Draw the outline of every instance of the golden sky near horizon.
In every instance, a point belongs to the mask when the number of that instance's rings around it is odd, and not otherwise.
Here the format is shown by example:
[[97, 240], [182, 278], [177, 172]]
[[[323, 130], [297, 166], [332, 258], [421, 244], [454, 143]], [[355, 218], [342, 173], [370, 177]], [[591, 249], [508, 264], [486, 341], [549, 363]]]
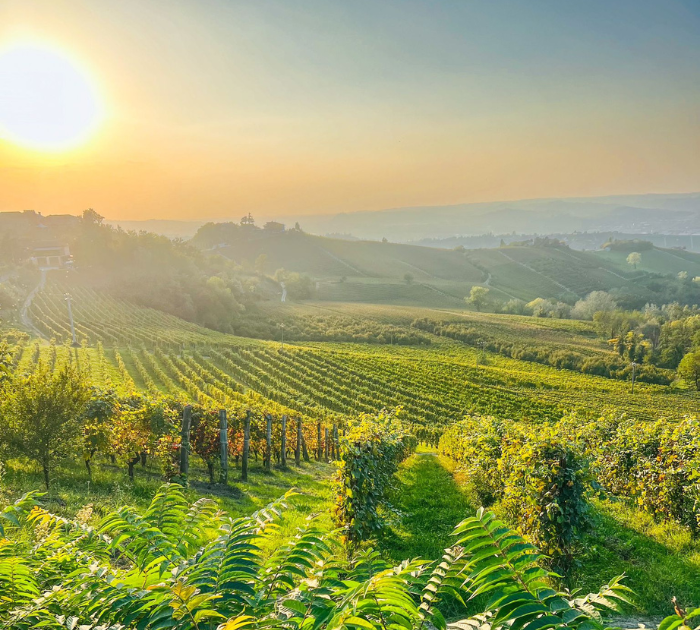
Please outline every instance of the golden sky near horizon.
[[[700, 191], [700, 87], [696, 78], [700, 60], [700, 18], [696, 4], [684, 0], [565, 3], [388, 1], [384, 2], [184, 0], [175, 3], [164, 0], [0, 0], [0, 78], [5, 64], [12, 81], [0, 83], [0, 211], [32, 209], [46, 213], [77, 213], [89, 206], [111, 219], [192, 219], [238, 217], [247, 212], [269, 217], [523, 198]], [[20, 70], [28, 55], [8, 56], [18, 50], [40, 51], [36, 75]], [[49, 126], [56, 118], [73, 142], [47, 142], [58, 137]], [[36, 97], [42, 101], [36, 110], [12, 99]], [[40, 55], [61, 60], [58, 71]], [[16, 135], [28, 129], [33, 141]]]

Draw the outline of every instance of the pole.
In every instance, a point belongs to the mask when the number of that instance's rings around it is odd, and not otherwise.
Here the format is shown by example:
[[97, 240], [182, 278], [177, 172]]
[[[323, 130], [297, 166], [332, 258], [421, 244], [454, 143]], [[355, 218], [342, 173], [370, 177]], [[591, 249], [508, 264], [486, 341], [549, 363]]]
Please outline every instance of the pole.
[[634, 362], [631, 363], [632, 371], [632, 372], [631, 394], [635, 393], [634, 392], [634, 387], [636, 375], [636, 370], [637, 364]]
[[79, 347], [76, 336], [73, 316], [72, 309], [71, 295], [68, 293], [65, 294], [65, 299], [67, 303], [68, 312], [70, 324], [71, 333], [72, 337], [72, 347]]
[[242, 463], [241, 478], [244, 482], [248, 480], [248, 463], [250, 444], [250, 434], [251, 412], [247, 410], [244, 426], [244, 435], [243, 454]]
[[328, 462], [329, 460], [329, 428], [325, 427], [325, 461]]
[[265, 465], [265, 469], [269, 472], [271, 471], [272, 449], [272, 416], [268, 414], [266, 418], [267, 422], [266, 433], [266, 444]]
[[220, 457], [221, 469], [220, 482], [223, 484], [227, 484], [228, 480], [228, 427], [226, 410], [222, 408], [219, 412], [220, 428]]
[[286, 440], [287, 416], [283, 414], [281, 422], [282, 423], [281, 430], [281, 439], [280, 462], [282, 468], [286, 468], [287, 463], [286, 460]]
[[180, 472], [183, 477], [183, 484], [187, 486], [187, 478], [189, 470], [189, 453], [190, 445], [189, 441], [192, 409], [191, 405], [186, 405], [183, 411], [181, 434], [180, 461]]
[[317, 422], [317, 459], [319, 462], [322, 458], [322, 429], [321, 422]]
[[299, 466], [301, 462], [302, 434], [302, 419], [297, 417], [297, 436], [295, 452], [295, 462], [296, 466]]

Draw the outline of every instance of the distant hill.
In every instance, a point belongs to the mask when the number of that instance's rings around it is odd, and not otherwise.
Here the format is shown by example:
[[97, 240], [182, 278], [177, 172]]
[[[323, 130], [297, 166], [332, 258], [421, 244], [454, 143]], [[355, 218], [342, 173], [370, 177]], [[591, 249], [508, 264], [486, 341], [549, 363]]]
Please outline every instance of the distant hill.
[[[561, 245], [513, 245], [499, 248], [470, 250], [456, 249], [450, 250], [376, 241], [351, 241], [314, 236], [295, 230], [281, 232], [228, 224], [208, 224], [201, 229], [191, 242], [203, 249], [223, 255], [243, 265], [262, 267], [269, 275], [281, 268], [310, 276], [316, 282], [313, 299], [334, 301], [455, 307], [464, 305], [463, 299], [475, 284], [491, 288], [491, 297], [500, 303], [515, 298], [529, 301], [537, 297], [554, 298], [572, 303], [596, 289], [613, 292], [625, 306], [640, 307], [646, 302], [682, 301], [697, 289], [680, 285], [675, 277], [660, 286], [653, 273], [677, 273], [674, 266], [651, 265], [648, 269], [634, 270], [616, 257], [573, 250]], [[686, 266], [691, 278], [696, 274], [690, 260]], [[672, 259], [674, 254], [670, 250], [663, 260]]]
[[[700, 252], [700, 236], [691, 234], [637, 233], [628, 233], [616, 231], [587, 231], [585, 232], [549, 232], [548, 236], [564, 242], [573, 249], [580, 250], [600, 250], [602, 245], [611, 240], [645, 240], [660, 248], [689, 250], [695, 252]], [[436, 239], [420, 239], [412, 244], [450, 249], [460, 246], [470, 249], [498, 247], [501, 241], [506, 244], [531, 240], [537, 238], [539, 234], [508, 234], [500, 235], [491, 233], [474, 236], [459, 236]]]
[[410, 207], [373, 211], [285, 218], [280, 220], [289, 224], [298, 220], [306, 230], [318, 234], [343, 233], [369, 239], [388, 238], [393, 241], [405, 242], [428, 238], [444, 238], [459, 235], [526, 233], [550, 234], [557, 232], [592, 231], [616, 231], [636, 233], [662, 232], [667, 233], [700, 233], [700, 193], [683, 194], [631, 195], [581, 198], [541, 199], [434, 206]]

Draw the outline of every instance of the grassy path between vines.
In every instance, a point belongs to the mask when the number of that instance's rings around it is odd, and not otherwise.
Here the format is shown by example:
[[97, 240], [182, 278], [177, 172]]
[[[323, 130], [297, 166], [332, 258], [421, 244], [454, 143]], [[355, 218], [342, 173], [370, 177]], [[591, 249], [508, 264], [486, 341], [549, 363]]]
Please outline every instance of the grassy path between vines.
[[454, 541], [451, 534], [457, 524], [474, 513], [475, 509], [470, 503], [465, 492], [456, 482], [453, 476], [454, 466], [450, 461], [433, 453], [420, 451], [405, 462], [399, 470], [397, 487], [391, 499], [391, 505], [397, 511], [390, 519], [390, 524], [379, 538], [378, 545], [383, 554], [396, 561], [418, 557], [436, 559], [442, 556], [444, 549], [452, 545]]

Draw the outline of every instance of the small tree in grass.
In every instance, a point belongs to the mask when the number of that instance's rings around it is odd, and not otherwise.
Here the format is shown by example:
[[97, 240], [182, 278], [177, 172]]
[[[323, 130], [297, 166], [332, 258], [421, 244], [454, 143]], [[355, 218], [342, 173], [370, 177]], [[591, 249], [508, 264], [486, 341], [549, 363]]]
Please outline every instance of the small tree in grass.
[[631, 252], [627, 257], [626, 261], [630, 265], [636, 270], [638, 265], [641, 261], [641, 254], [638, 252]]
[[486, 303], [488, 294], [490, 292], [488, 288], [481, 286], [472, 286], [469, 297], [465, 298], [466, 303], [475, 307], [477, 311], [481, 311], [481, 310]]
[[696, 351], [690, 352], [684, 356], [679, 365], [677, 370], [679, 376], [688, 382], [693, 382], [697, 390], [700, 390], [700, 351]]
[[15, 376], [5, 389], [5, 398], [0, 409], [0, 442], [14, 455], [24, 456], [40, 465], [43, 473], [45, 485], [49, 490], [51, 471], [57, 461], [79, 452], [82, 446], [82, 427], [85, 409], [92, 392], [81, 375], [74, 367], [67, 365], [53, 373], [47, 365], [40, 364], [35, 372], [28, 376]]

